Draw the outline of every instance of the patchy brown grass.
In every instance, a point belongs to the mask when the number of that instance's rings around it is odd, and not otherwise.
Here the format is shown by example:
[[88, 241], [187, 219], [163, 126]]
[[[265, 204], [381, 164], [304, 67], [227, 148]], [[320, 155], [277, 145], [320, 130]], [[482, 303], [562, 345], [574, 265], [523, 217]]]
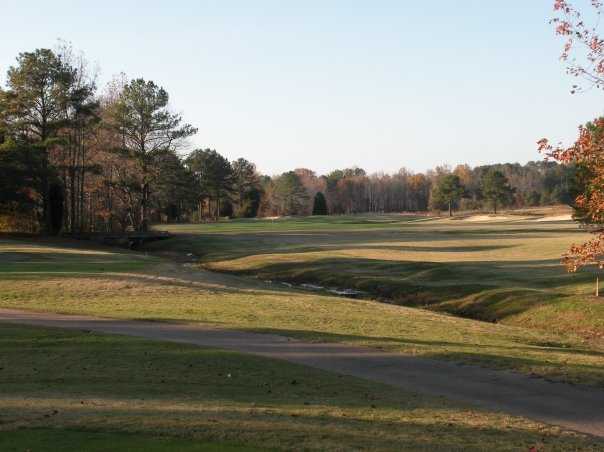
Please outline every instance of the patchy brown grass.
[[[12, 438], [14, 448], [38, 436], [44, 438], [50, 428], [68, 438], [75, 432], [80, 432], [75, 440], [80, 450], [89, 450], [99, 432], [110, 433], [114, 446], [128, 433], [130, 448], [151, 435], [162, 438], [166, 450], [193, 450], [194, 441], [241, 444], [262, 449], [303, 450], [483, 450], [486, 445], [493, 451], [530, 450], [596, 450], [602, 445], [591, 438], [521, 418], [493, 413], [438, 399], [411, 394], [382, 385], [278, 361], [192, 346], [154, 342], [124, 337], [2, 325], [0, 331], [0, 446], [4, 437]], [[17, 429], [26, 429], [27, 435], [12, 435]], [[180, 442], [165, 441], [171, 437], [181, 438]]]

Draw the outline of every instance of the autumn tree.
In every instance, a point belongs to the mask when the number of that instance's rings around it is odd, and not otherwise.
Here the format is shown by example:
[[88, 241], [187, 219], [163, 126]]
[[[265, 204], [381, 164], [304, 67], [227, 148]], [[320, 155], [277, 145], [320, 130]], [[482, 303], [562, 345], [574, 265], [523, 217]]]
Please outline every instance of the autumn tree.
[[423, 174], [410, 175], [408, 180], [409, 194], [409, 202], [406, 210], [417, 211], [424, 211], [428, 209], [430, 190], [430, 180]]
[[[577, 177], [575, 207], [576, 219], [585, 224], [591, 224], [595, 237], [583, 244], [573, 244], [568, 252], [564, 254], [562, 259], [568, 270], [574, 272], [584, 266], [594, 264], [600, 268], [604, 268], [604, 230], [596, 225], [604, 224], [604, 150], [604, 118], [598, 118], [592, 123], [579, 127], [579, 137], [572, 146], [553, 145], [546, 139], [542, 139], [538, 142], [539, 150], [545, 153], [548, 157], [564, 164], [575, 164], [578, 170]], [[573, 75], [586, 81], [589, 86], [604, 88], [604, 41], [600, 36], [596, 27], [589, 25], [586, 15], [581, 13], [571, 2], [563, 0], [554, 0], [554, 9], [557, 15], [551, 20], [555, 25], [556, 33], [565, 39], [561, 58], [568, 63], [568, 72]], [[592, 17], [600, 18], [603, 10], [603, 2], [595, 0], [591, 0]], [[583, 88], [575, 84], [572, 89], [573, 93]], [[596, 295], [600, 289], [596, 283]]]
[[481, 188], [483, 197], [492, 204], [495, 215], [496, 214], [498, 205], [503, 205], [509, 202], [514, 191], [510, 186], [506, 177], [500, 170], [489, 170], [484, 176], [482, 180], [482, 186]]
[[[588, 87], [594, 86], [598, 88], [604, 88], [604, 41], [598, 32], [597, 26], [604, 10], [604, 2], [597, 0], [590, 0], [590, 9], [586, 11], [580, 11], [571, 1], [563, 0], [554, 0], [555, 17], [551, 21], [555, 27], [556, 34], [564, 38], [564, 45], [560, 58], [567, 63], [568, 73], [584, 81]], [[583, 90], [583, 86], [577, 84], [572, 87], [572, 93]]]
[[148, 228], [148, 211], [152, 184], [158, 176], [157, 169], [157, 163], [159, 158], [167, 153], [175, 153], [183, 144], [184, 140], [197, 132], [195, 128], [188, 124], [183, 124], [181, 115], [170, 112], [168, 107], [169, 95], [164, 89], [153, 82], [140, 78], [131, 81], [124, 87], [111, 115], [111, 124], [114, 129], [123, 140], [119, 151], [131, 158], [136, 164], [140, 173], [139, 182], [140, 197], [139, 214], [137, 220], [137, 229], [145, 232]]
[[587, 265], [595, 264], [600, 268], [604, 268], [604, 231], [601, 226], [604, 222], [604, 173], [604, 118], [600, 118], [579, 128], [579, 138], [573, 145], [567, 148], [552, 145], [545, 139], [539, 140], [539, 149], [546, 153], [548, 157], [564, 163], [574, 163], [580, 170], [578, 174], [577, 195], [575, 201], [575, 219], [586, 225], [590, 225], [595, 237], [587, 242], [579, 245], [573, 244], [569, 251], [563, 255], [563, 260], [569, 271], [575, 272], [580, 268]]
[[66, 98], [63, 104], [63, 114], [64, 124], [59, 133], [61, 144], [55, 151], [55, 164], [61, 176], [66, 197], [66, 229], [71, 232], [82, 232], [84, 228], [84, 203], [87, 174], [100, 171], [99, 167], [91, 161], [90, 156], [94, 134], [101, 121], [100, 114], [100, 104], [96, 96], [96, 85], [94, 76], [88, 68], [88, 64], [83, 55], [77, 55], [70, 45], [63, 44], [58, 51], [58, 57], [65, 67], [71, 72], [70, 83], [65, 86], [66, 92]]
[[453, 216], [453, 209], [464, 194], [464, 188], [458, 175], [454, 174], [446, 174], [438, 179], [436, 186], [435, 186], [432, 194], [434, 205], [447, 205], [449, 216]]

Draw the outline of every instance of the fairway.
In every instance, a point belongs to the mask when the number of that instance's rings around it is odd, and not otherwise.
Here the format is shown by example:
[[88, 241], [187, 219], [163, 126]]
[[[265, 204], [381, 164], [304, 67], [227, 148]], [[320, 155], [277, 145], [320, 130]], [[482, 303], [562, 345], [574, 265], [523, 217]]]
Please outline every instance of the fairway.
[[592, 298], [595, 275], [589, 270], [569, 275], [560, 264], [560, 256], [571, 244], [583, 241], [589, 236], [571, 221], [550, 220], [542, 213], [552, 213], [545, 209], [539, 214], [519, 214], [474, 221], [467, 219], [436, 219], [395, 215], [297, 219], [240, 221], [196, 226], [178, 225], [161, 228], [180, 234], [176, 240], [157, 244], [156, 249], [195, 254], [206, 269], [254, 276], [266, 281], [306, 284], [326, 288], [354, 289], [364, 297], [402, 305], [422, 307], [477, 319], [546, 330], [563, 334], [578, 334], [585, 340], [599, 342], [604, 336], [604, 304]]
[[158, 262], [155, 258], [138, 253], [131, 253], [124, 251], [118, 252], [106, 247], [91, 247], [91, 243], [86, 241], [55, 240], [49, 241], [40, 238], [34, 242], [8, 240], [0, 238], [0, 251], [2, 259], [0, 261], [0, 275], [8, 275], [15, 277], [22, 275], [27, 278], [35, 278], [35, 274], [46, 275], [57, 275], [74, 276], [91, 275], [109, 272], [123, 272], [131, 270], [141, 270]]

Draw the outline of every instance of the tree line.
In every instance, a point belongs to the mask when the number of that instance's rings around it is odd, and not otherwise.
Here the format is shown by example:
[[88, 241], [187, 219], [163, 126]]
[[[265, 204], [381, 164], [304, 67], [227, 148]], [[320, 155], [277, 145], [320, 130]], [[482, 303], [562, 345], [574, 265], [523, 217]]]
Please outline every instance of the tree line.
[[53, 234], [98, 231], [146, 231], [152, 222], [196, 222], [216, 220], [220, 217], [241, 217], [340, 214], [494, 208], [501, 206], [522, 207], [571, 202], [575, 170], [573, 166], [547, 162], [478, 166], [438, 167], [423, 174], [402, 169], [395, 174], [368, 174], [361, 168], [346, 168], [321, 176], [308, 169], [297, 169], [274, 176], [261, 175], [252, 162], [242, 158], [231, 161], [212, 149], [196, 149], [187, 153], [187, 140], [198, 130], [170, 110], [168, 91], [152, 81], [141, 78], [116, 77], [102, 90], [98, 89], [96, 78], [85, 58], [66, 44], [54, 50], [40, 49], [19, 54], [15, 65], [8, 68], [5, 88], [0, 88], [0, 228]]
[[261, 191], [263, 195], [260, 212], [263, 216], [276, 215], [305, 215], [314, 213], [317, 205], [326, 204], [325, 212], [331, 214], [380, 213], [431, 211], [447, 210], [451, 215], [454, 210], [491, 210], [496, 212], [499, 207], [518, 208], [572, 203], [577, 189], [577, 172], [574, 165], [561, 165], [554, 162], [538, 161], [525, 164], [499, 164], [479, 166], [472, 168], [468, 165], [459, 165], [454, 168], [441, 166], [423, 173], [416, 173], [403, 169], [394, 174], [375, 173], [367, 174], [362, 168], [351, 168], [335, 171], [319, 177], [310, 169], [298, 169], [273, 178], [265, 178]]

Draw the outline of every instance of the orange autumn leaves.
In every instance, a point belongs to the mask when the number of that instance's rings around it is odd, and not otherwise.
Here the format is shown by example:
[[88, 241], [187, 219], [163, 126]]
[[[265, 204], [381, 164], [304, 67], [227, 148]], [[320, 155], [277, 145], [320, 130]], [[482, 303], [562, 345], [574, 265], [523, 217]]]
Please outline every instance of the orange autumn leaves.
[[[573, 163], [579, 168], [582, 174], [586, 175], [581, 192], [575, 199], [575, 207], [583, 213], [583, 222], [587, 224], [600, 225], [604, 222], [604, 171], [604, 118], [599, 118], [592, 123], [579, 127], [579, 138], [572, 146], [567, 148], [552, 146], [547, 139], [543, 139], [538, 142], [539, 150], [545, 153], [547, 157], [566, 164]], [[595, 238], [581, 245], [573, 245], [567, 253], [563, 255], [563, 262], [569, 271], [574, 272], [583, 266], [595, 264], [602, 268], [604, 267], [604, 231], [600, 226], [594, 230]]]
[[[565, 41], [561, 57], [563, 61], [569, 62], [568, 73], [584, 80], [589, 87], [595, 86], [604, 89], [604, 41], [597, 32], [597, 26], [604, 11], [604, 2], [597, 0], [590, 0], [591, 9], [584, 15], [568, 0], [554, 0], [554, 9], [556, 16], [550, 21], [555, 27], [556, 34], [563, 37]], [[572, 89], [573, 93], [581, 89], [577, 84]], [[575, 56], [571, 59], [573, 52]]]
[[[571, 147], [552, 146], [545, 138], [538, 142], [539, 150], [560, 163], [577, 165], [582, 178], [581, 187], [575, 201], [575, 209], [582, 214], [580, 220], [585, 224], [604, 225], [604, 118], [599, 118], [593, 122], [579, 128], [579, 137]], [[568, 0], [554, 0], [554, 9], [556, 16], [550, 21], [555, 27], [555, 33], [565, 39], [561, 59], [569, 63], [568, 73], [584, 80], [591, 87], [604, 88], [604, 40], [599, 36], [596, 26], [588, 25], [587, 20], [592, 19], [598, 24], [604, 8], [604, 2], [600, 0], [590, 0], [591, 9], [583, 14]], [[600, 226], [592, 230], [596, 237], [581, 245], [574, 245], [562, 256], [562, 261], [570, 272], [575, 272], [583, 266], [596, 264], [599, 268], [604, 268], [604, 229]], [[572, 93], [581, 89], [578, 85], [573, 85]]]

